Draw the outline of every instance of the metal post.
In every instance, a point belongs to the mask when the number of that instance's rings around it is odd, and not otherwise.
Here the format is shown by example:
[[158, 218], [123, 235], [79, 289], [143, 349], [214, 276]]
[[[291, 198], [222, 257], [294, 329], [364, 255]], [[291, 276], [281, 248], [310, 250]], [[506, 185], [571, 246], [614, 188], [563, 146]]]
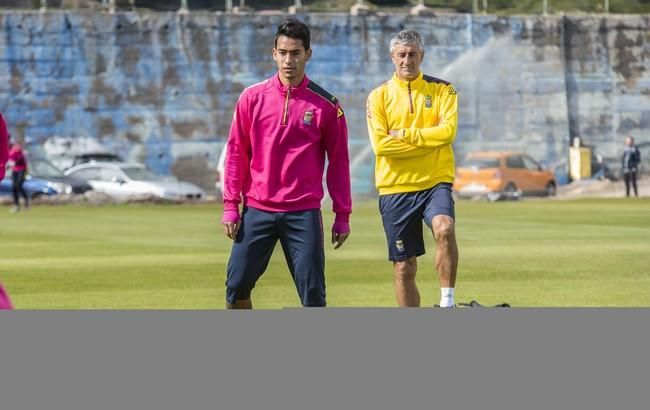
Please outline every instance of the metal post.
[[548, 0], [543, 0], [543, 14], [546, 16], [548, 13]]
[[178, 9], [178, 13], [183, 14], [187, 14], [189, 11], [188, 4], [188, 0], [181, 0], [181, 5], [179, 11]]
[[483, 0], [483, 12], [484, 14], [488, 14], [488, 0]]
[[112, 14], [115, 12], [115, 0], [108, 0], [108, 3], [109, 13]]
[[478, 14], [479, 10], [479, 7], [478, 0], [473, 0], [473, 14]]
[[225, 10], [228, 12], [232, 12], [233, 7], [232, 0], [225, 0]]
[[296, 8], [297, 9], [298, 9], [302, 8], [302, 4], [301, 0], [295, 0], [294, 4]]
[[239, 4], [240, 9], [243, 9], [245, 6], [245, 0], [240, 0], [239, 2], [240, 6]]
[[604, 9], [605, 13], [609, 13], [609, 0], [604, 0]]
[[40, 0], [41, 7], [40, 8], [40, 12], [46, 12], [47, 10], [47, 0]]

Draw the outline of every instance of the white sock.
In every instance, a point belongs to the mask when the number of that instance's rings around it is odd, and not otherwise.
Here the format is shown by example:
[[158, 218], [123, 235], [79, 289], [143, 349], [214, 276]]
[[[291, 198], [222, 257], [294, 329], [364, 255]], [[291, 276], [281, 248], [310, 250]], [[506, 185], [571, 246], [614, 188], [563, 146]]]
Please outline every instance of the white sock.
[[442, 289], [441, 287], [441, 295], [440, 304], [439, 302], [440, 307], [451, 307], [455, 304], [454, 299], [454, 288], [443, 287]]

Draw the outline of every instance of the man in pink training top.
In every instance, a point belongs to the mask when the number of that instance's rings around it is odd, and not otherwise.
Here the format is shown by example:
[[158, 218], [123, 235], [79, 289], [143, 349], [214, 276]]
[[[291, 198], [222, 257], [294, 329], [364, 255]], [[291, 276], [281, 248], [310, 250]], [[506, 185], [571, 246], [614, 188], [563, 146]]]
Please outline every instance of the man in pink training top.
[[[6, 163], [8, 159], [8, 133], [5, 120], [0, 112], [0, 181], [5, 177], [5, 171]], [[9, 297], [4, 290], [1, 283], [0, 285], [0, 310], [5, 309], [11, 309], [12, 307]]]
[[6, 123], [1, 113], [0, 114], [0, 180], [5, 177], [6, 165], [8, 158], [8, 154], [9, 150], [8, 145], [8, 133]]
[[[326, 307], [323, 231], [320, 207], [323, 196], [323, 173], [327, 156], [327, 188], [333, 203], [335, 221], [331, 231], [335, 249], [342, 245], [350, 234], [349, 219], [351, 208], [350, 178], [346, 120], [337, 99], [304, 75], [305, 65], [311, 56], [309, 27], [297, 20], [289, 19], [278, 26], [272, 53], [278, 69], [276, 75], [243, 91], [237, 103], [229, 135], [225, 166], [224, 211], [222, 222], [226, 235], [234, 241], [227, 269], [227, 309], [252, 309], [251, 291], [266, 269], [276, 243], [279, 239], [303, 307]], [[243, 208], [240, 215], [239, 205], [243, 196]]]

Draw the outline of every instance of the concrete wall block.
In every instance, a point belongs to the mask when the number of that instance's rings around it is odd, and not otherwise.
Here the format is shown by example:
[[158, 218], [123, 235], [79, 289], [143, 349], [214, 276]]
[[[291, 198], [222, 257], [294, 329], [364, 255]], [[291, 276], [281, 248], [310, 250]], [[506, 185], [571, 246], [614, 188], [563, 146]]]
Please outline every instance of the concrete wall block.
[[[614, 140], [620, 132], [641, 132], [650, 118], [650, 54], [647, 16], [519, 17], [448, 15], [415, 17], [399, 14], [350, 17], [346, 14], [303, 15], [312, 28], [314, 56], [307, 69], [310, 77], [338, 97], [344, 107], [353, 141], [366, 144], [365, 107], [366, 94], [389, 78], [393, 70], [388, 48], [390, 38], [403, 26], [421, 30], [426, 46], [424, 72], [453, 82], [459, 93], [461, 120], [456, 147], [462, 153], [473, 147], [507, 147], [525, 150], [532, 148], [552, 159], [563, 153], [568, 140], [569, 120], [583, 139], [597, 141]], [[201, 142], [186, 151], [175, 147], [195, 141], [223, 141], [230, 125], [233, 107], [241, 90], [273, 74], [276, 68], [270, 54], [275, 27], [285, 16], [260, 15], [240, 16], [206, 14], [146, 13], [67, 13], [0, 14], [0, 24], [7, 28], [0, 36], [0, 80], [0, 109], [18, 115], [9, 127], [45, 134], [44, 129], [64, 135], [92, 135], [163, 172], [186, 172], [191, 158], [202, 163], [202, 173], [213, 166], [214, 157]]]

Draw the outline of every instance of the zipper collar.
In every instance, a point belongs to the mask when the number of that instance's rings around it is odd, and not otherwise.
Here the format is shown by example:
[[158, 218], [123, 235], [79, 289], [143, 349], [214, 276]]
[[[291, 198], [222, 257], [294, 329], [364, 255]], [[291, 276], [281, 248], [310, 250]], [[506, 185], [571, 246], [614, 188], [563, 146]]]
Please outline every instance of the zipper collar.
[[406, 81], [400, 80], [394, 72], [392, 80], [401, 88], [407, 88], [410, 86], [411, 89], [414, 89], [419, 88], [420, 85], [423, 80], [423, 74], [421, 70], [417, 78], [411, 81]]
[[276, 89], [283, 95], [289, 91], [292, 95], [296, 93], [296, 91], [300, 91], [305, 89], [310, 80], [305, 73], [303, 80], [298, 86], [284, 85], [281, 81], [277, 73], [273, 78], [273, 83]]

